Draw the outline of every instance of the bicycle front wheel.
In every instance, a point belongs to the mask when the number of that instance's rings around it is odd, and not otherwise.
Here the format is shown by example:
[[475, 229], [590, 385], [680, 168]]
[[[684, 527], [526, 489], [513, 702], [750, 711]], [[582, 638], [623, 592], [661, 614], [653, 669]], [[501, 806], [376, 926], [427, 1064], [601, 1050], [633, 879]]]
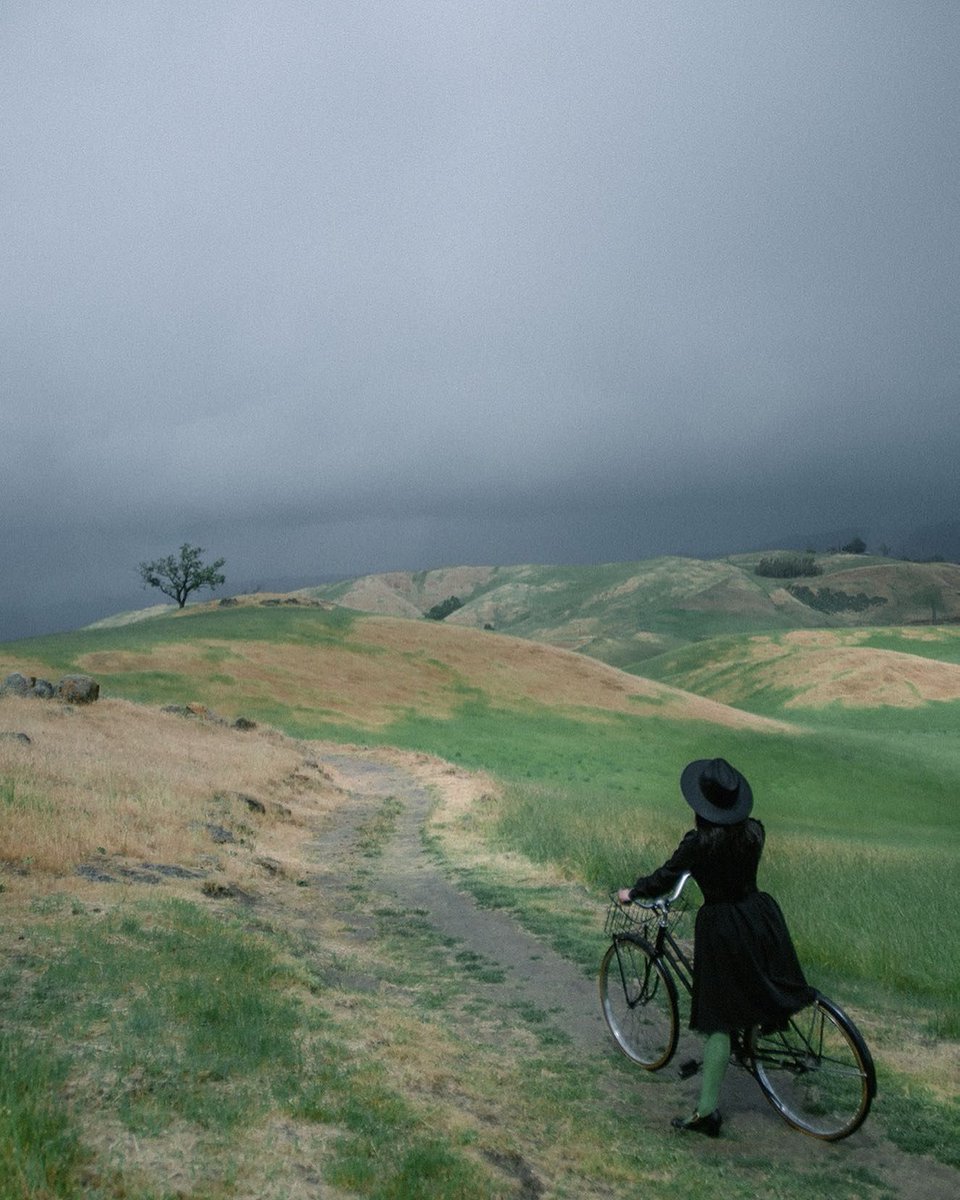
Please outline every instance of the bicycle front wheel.
[[855, 1025], [838, 1006], [820, 995], [816, 1000], [791, 1018], [784, 1029], [766, 1033], [759, 1025], [752, 1030], [749, 1045], [753, 1071], [768, 1100], [791, 1126], [818, 1139], [832, 1141], [846, 1137], [859, 1128], [867, 1116], [876, 1090], [876, 1076], [870, 1052]]
[[615, 938], [602, 959], [599, 976], [600, 997], [604, 1016], [618, 1048], [635, 1063], [651, 1071], [659, 1069], [668, 1062], [676, 1050], [679, 1028], [676, 985], [650, 944], [635, 935], [627, 934]]

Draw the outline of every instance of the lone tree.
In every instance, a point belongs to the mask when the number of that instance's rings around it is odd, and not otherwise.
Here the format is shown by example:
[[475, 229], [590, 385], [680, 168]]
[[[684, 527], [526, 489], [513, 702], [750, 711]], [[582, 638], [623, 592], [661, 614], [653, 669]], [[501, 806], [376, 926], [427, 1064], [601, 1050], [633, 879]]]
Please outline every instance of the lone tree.
[[196, 590], [206, 587], [213, 589], [225, 583], [225, 576], [219, 572], [226, 560], [221, 558], [207, 566], [200, 560], [204, 549], [184, 543], [180, 548], [179, 559], [172, 554], [165, 558], [139, 564], [139, 572], [146, 586], [156, 587], [164, 594], [177, 602], [179, 608], [183, 608], [189, 595]]

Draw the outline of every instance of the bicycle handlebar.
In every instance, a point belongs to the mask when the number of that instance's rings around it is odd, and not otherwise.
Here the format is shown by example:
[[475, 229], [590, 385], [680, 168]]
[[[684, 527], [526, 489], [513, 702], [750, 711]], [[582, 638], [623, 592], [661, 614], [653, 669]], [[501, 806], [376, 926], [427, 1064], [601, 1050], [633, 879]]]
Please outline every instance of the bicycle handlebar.
[[648, 899], [644, 898], [636, 898], [628, 902], [644, 908], [659, 910], [669, 910], [670, 905], [676, 902], [691, 877], [691, 872], [684, 872], [680, 877], [671, 892], [658, 897]]

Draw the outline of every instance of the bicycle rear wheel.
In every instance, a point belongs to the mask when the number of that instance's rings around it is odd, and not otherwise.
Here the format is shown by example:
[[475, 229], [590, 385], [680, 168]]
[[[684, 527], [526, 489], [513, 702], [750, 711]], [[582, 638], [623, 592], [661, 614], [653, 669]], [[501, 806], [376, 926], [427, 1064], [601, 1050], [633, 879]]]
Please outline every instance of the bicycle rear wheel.
[[867, 1116], [876, 1090], [876, 1076], [870, 1052], [855, 1025], [838, 1006], [820, 995], [816, 1000], [791, 1018], [785, 1029], [766, 1033], [759, 1025], [750, 1032], [749, 1045], [752, 1070], [768, 1100], [791, 1126], [818, 1139], [832, 1141], [846, 1137], [860, 1127]]
[[675, 1053], [679, 1031], [679, 1018], [675, 983], [649, 943], [635, 935], [628, 934], [616, 937], [606, 952], [600, 966], [599, 985], [603, 1013], [618, 1048], [632, 1061], [650, 1071], [663, 1067]]

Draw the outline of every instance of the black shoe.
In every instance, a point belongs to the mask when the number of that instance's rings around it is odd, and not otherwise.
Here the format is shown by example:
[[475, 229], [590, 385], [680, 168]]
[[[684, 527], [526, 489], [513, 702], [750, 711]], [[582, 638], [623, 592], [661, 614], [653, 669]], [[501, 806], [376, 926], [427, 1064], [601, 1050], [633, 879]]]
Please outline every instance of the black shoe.
[[722, 1117], [718, 1109], [702, 1117], [699, 1113], [694, 1113], [692, 1117], [685, 1119], [678, 1117], [673, 1119], [671, 1123], [675, 1129], [685, 1132], [696, 1132], [712, 1138], [718, 1138], [722, 1122]]

